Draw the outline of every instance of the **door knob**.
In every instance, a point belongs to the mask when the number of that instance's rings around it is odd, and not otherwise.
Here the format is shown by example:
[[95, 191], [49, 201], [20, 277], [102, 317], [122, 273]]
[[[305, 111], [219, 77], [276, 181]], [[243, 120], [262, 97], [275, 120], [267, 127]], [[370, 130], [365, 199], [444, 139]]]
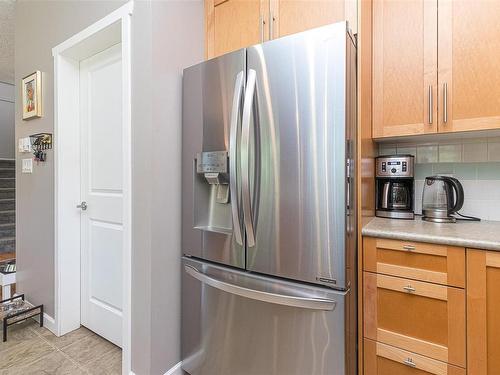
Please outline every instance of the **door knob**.
[[82, 202], [80, 202], [82, 203], [76, 206], [76, 207], [81, 209], [83, 211], [87, 210], [87, 206], [88, 207], [86, 202], [84, 201]]

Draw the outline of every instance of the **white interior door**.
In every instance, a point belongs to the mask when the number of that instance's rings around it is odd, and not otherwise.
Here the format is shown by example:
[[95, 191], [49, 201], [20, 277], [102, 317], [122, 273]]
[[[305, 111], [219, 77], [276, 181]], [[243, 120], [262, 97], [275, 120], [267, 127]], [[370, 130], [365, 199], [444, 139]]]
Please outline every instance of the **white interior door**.
[[122, 140], [122, 76], [121, 43], [80, 62], [80, 112], [81, 144], [81, 202], [86, 202], [87, 208], [81, 211], [81, 324], [119, 346], [122, 342], [122, 308], [123, 232], [123, 181]]

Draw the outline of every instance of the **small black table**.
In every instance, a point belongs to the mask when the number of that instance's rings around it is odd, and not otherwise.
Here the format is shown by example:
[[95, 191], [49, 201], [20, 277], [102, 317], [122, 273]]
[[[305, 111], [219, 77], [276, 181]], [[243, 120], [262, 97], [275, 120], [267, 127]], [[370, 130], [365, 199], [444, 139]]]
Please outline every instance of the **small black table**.
[[39, 315], [40, 327], [43, 327], [43, 305], [35, 306], [26, 301], [23, 294], [10, 298], [0, 301], [0, 320], [2, 320], [3, 326], [3, 342], [7, 342], [7, 330], [9, 326]]

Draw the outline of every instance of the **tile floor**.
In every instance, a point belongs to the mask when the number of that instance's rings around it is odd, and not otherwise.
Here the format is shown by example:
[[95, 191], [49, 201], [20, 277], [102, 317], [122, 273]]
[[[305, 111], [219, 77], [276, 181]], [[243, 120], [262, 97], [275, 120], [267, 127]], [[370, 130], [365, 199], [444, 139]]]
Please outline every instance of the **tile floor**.
[[41, 328], [33, 319], [13, 326], [8, 328], [8, 340], [4, 343], [0, 342], [0, 375], [37, 375], [41, 374], [48, 375], [117, 375], [121, 374], [121, 349], [85, 328], [81, 328], [61, 337], [57, 337], [45, 328]]

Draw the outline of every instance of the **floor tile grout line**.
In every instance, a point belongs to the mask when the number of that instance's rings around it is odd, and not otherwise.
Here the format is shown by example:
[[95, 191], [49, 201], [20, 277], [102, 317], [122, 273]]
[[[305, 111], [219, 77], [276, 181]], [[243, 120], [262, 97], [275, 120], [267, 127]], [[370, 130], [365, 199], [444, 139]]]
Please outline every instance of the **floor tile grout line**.
[[[63, 347], [59, 347], [54, 340], [49, 340], [44, 331], [51, 332], [45, 328], [39, 329], [36, 325], [40, 324], [31, 318], [29, 322], [25, 327], [21, 327], [21, 329], [25, 329], [32, 334], [34, 335], [26, 340], [20, 341], [19, 344], [26, 342], [37, 342], [47, 344], [48, 353], [39, 356], [28, 362], [22, 363], [15, 363], [4, 370], [10, 370], [24, 371], [28, 369], [36, 363], [42, 361], [49, 356], [57, 353], [58, 352], [74, 366], [85, 374], [91, 375], [94, 373], [87, 366], [91, 367], [93, 363], [100, 360], [109, 354], [114, 355], [113, 351], [121, 349], [102, 337], [89, 330], [89, 335], [85, 334], [83, 338], [77, 338], [77, 341], [72, 342]], [[91, 337], [109, 344], [109, 348], [89, 360], [84, 362], [80, 362], [64, 351], [65, 349], [73, 346], [83, 339]], [[4, 374], [3, 370], [0, 370], [0, 374]], [[12, 346], [13, 347], [17, 346], [17, 344]]]
[[[8, 367], [2, 370], [8, 370], [14, 368], [12, 367], [17, 367], [21, 369], [27, 367], [44, 358], [54, 353], [54, 351], [45, 354], [32, 360], [32, 361], [25, 363], [24, 363], [20, 366], [13, 365]], [[29, 326], [25, 328], [29, 330], [33, 333], [40, 339], [46, 343], [53, 349], [58, 350], [55, 346], [51, 344], [35, 331], [32, 327]], [[25, 342], [29, 342], [31, 340], [26, 340], [28, 341], [23, 341]], [[18, 344], [22, 344], [24, 342], [19, 342]], [[13, 347], [17, 346], [18, 345], [14, 345]]]
[[[64, 347], [59, 349], [62, 353], [63, 353], [75, 363], [76, 363], [78, 367], [86, 372], [86, 373], [91, 374], [90, 370], [88, 368], [87, 370], [87, 365], [91, 362], [95, 361], [100, 359], [113, 350], [115, 348], [111, 347], [110, 349], [95, 357], [88, 363], [81, 363], [72, 358], [69, 354], [65, 353], [62, 349], [66, 349], [80, 343], [77, 341], [74, 342]], [[96, 339], [108, 342], [107, 340], [106, 340], [102, 337], [90, 331], [91, 333], [88, 337], [98, 338]]]
[[30, 366], [36, 362], [54, 353], [54, 351], [49, 352], [31, 361], [26, 363], [22, 363], [22, 365], [21, 366], [17, 365], [13, 365], [3, 369], [4, 370], [8, 370], [14, 368], [22, 369]]
[[55, 349], [55, 351], [60, 353], [78, 368], [88, 374], [90, 374], [91, 373], [78, 362], [68, 354], [61, 350], [72, 345], [76, 343], [76, 341], [62, 348], [58, 347], [47, 339], [39, 332], [33, 328], [31, 327], [27, 327], [45, 342], [50, 346]]
[[[73, 358], [71, 356], [60, 349], [57, 350], [62, 354], [62, 355], [68, 359], [80, 369], [89, 374], [89, 371], [81, 364]], [[70, 346], [69, 344], [68, 346]]]
[[[104, 352], [100, 355], [95, 357], [90, 361], [84, 365], [86, 370], [86, 366], [90, 364], [90, 363], [98, 360], [102, 358], [109, 353], [115, 348], [111, 347], [110, 349]], [[101, 338], [104, 340], [106, 339]]]
[[78, 342], [76, 341], [62, 348], [60, 348], [53, 344], [42, 335], [41, 333], [34, 329], [30, 327], [27, 328], [29, 328], [33, 331], [46, 342], [53, 347], [56, 351], [60, 353], [78, 368], [88, 374], [90, 374], [90, 372], [81, 364], [61, 349], [63, 349], [69, 347], [74, 344]]

